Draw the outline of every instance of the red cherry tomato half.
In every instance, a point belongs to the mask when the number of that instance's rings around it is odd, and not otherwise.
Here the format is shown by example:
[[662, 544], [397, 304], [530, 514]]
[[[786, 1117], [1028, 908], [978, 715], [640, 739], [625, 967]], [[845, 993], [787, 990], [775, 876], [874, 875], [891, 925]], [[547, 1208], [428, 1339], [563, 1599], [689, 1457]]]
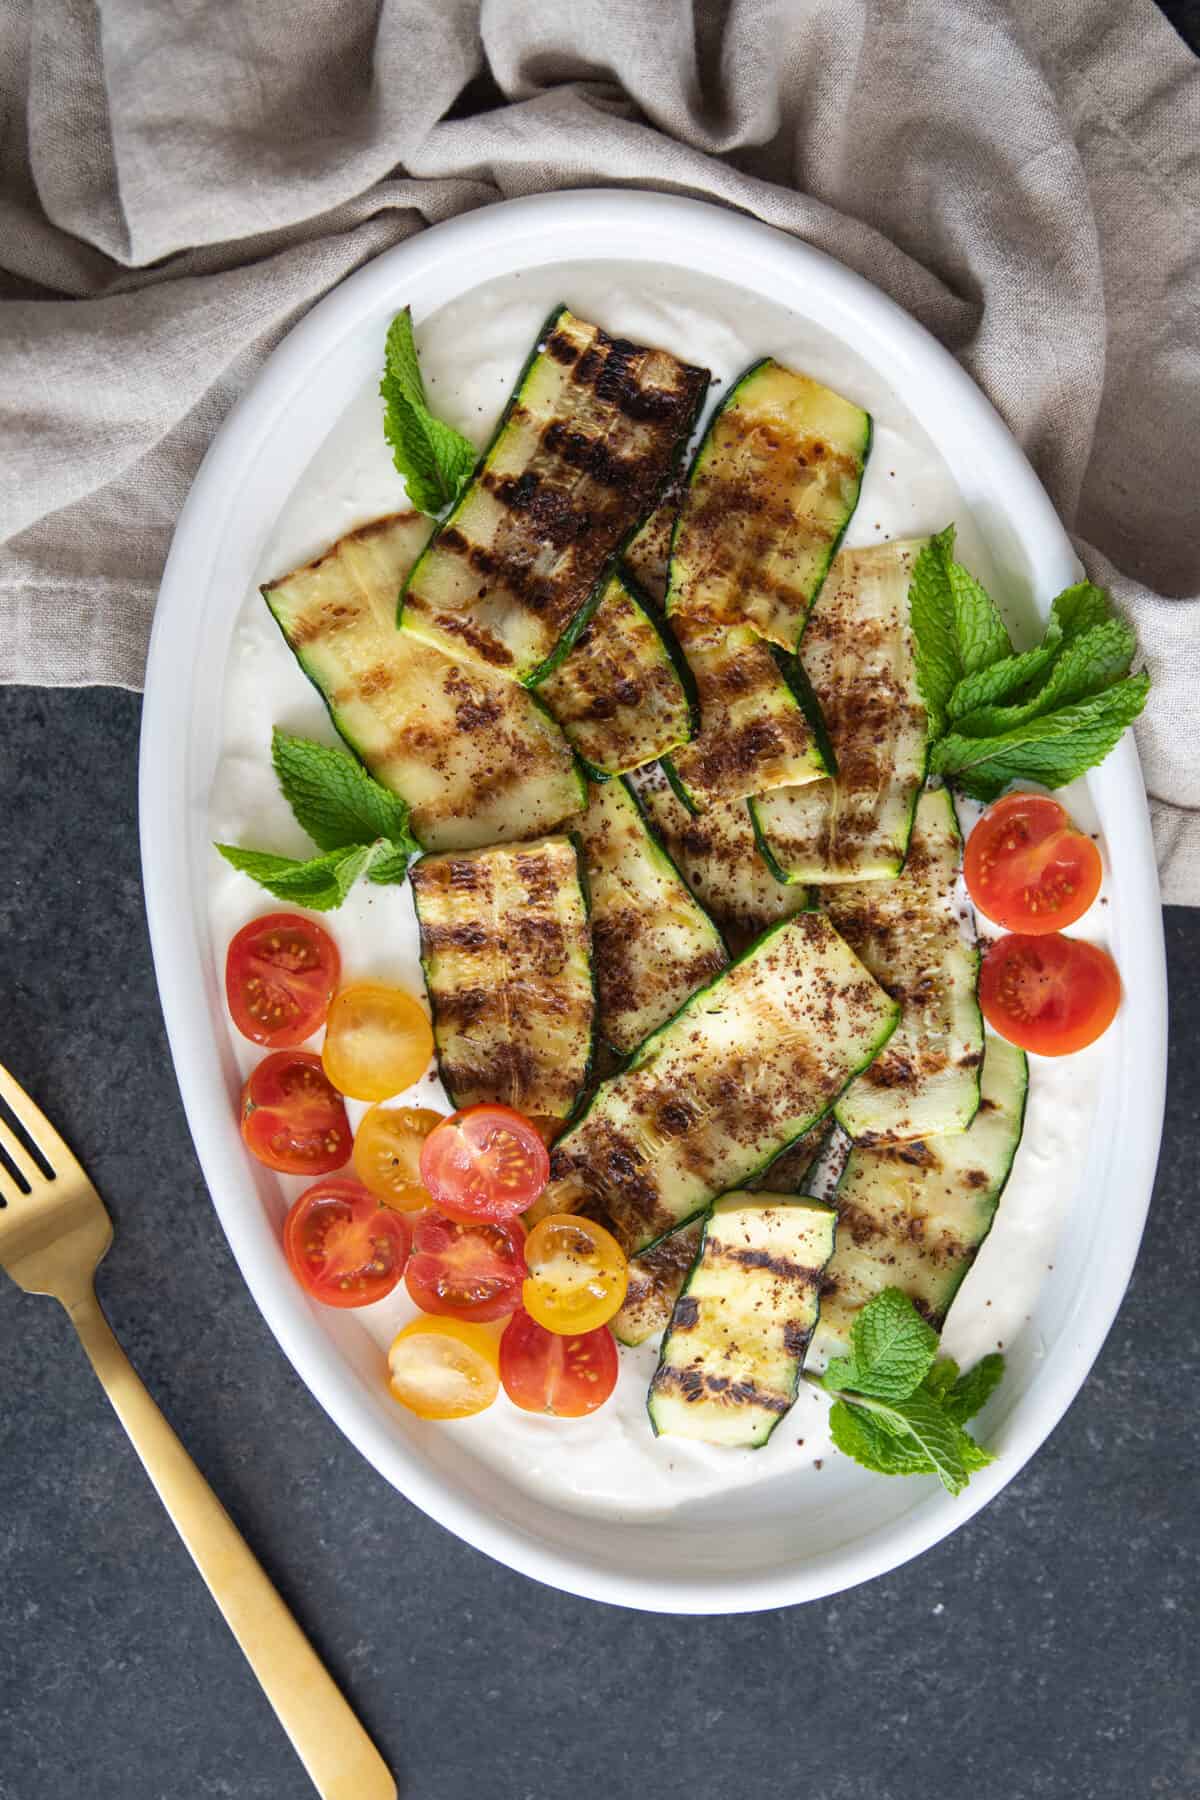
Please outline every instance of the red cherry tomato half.
[[1120, 976], [1110, 954], [1090, 943], [1056, 934], [1008, 935], [994, 942], [985, 955], [980, 974], [979, 999], [985, 1019], [1002, 1036], [1024, 1049], [1046, 1056], [1067, 1054], [1086, 1047], [1104, 1033], [1117, 1011], [1121, 996]]
[[999, 800], [985, 812], [970, 834], [964, 854], [964, 875], [972, 900], [990, 919], [1010, 930], [1034, 936], [1049, 933], [1078, 920], [1094, 902], [1102, 881], [1102, 862], [1095, 842], [1075, 827], [1063, 807], [1048, 795], [1015, 792]]
[[260, 1162], [280, 1172], [298, 1175], [317, 1175], [341, 1168], [349, 1159], [353, 1140], [342, 1097], [328, 1080], [318, 1055], [293, 1050], [275, 1052], [265, 1058], [252, 1072], [243, 1089], [241, 1104], [241, 1130], [246, 1145]]
[[420, 1157], [421, 1180], [442, 1212], [461, 1219], [505, 1221], [525, 1211], [541, 1193], [549, 1178], [550, 1167], [548, 1150], [534, 1125], [515, 1111], [500, 1105], [479, 1105], [452, 1115], [426, 1138]]
[[284, 1223], [283, 1244], [291, 1269], [308, 1292], [323, 1303], [346, 1308], [367, 1305], [384, 1297], [395, 1287], [408, 1260], [411, 1228], [407, 1219], [384, 1205], [357, 1181], [345, 1178], [318, 1182], [303, 1193], [292, 1206]]
[[519, 1220], [493, 1221], [482, 1220], [462, 1221], [429, 1210], [414, 1219], [412, 1254], [406, 1272], [406, 1284], [411, 1298], [424, 1312], [468, 1321], [485, 1322], [506, 1317], [520, 1304], [522, 1287], [527, 1272], [524, 1255], [524, 1229]]
[[507, 1326], [500, 1343], [500, 1379], [511, 1402], [524, 1410], [567, 1418], [581, 1417], [598, 1409], [611, 1395], [618, 1376], [618, 1352], [611, 1332], [605, 1326], [574, 1336], [563, 1335], [546, 1330], [524, 1311], [518, 1311]]
[[234, 936], [228, 949], [225, 976], [228, 1005], [237, 1029], [250, 1040], [277, 1050], [297, 1046], [324, 1023], [340, 976], [340, 957], [334, 941], [320, 925], [297, 914], [273, 913], [251, 921]]

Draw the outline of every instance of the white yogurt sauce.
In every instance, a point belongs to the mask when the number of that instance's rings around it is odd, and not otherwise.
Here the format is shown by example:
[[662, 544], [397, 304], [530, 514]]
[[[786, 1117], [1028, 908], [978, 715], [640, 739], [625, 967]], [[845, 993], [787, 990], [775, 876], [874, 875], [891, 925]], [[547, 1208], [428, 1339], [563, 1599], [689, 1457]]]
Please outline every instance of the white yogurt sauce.
[[[715, 398], [751, 360], [768, 353], [821, 379], [869, 408], [875, 419], [874, 448], [847, 542], [857, 545], [928, 532], [956, 521], [960, 556], [995, 593], [996, 574], [948, 468], [880, 375], [830, 332], [731, 285], [609, 263], [509, 277], [488, 284], [422, 322], [417, 337], [433, 408], [480, 444], [488, 437], [535, 334], [557, 300], [637, 341], [657, 343], [713, 370]], [[751, 1453], [652, 1437], [645, 1409], [646, 1388], [658, 1354], [652, 1345], [621, 1352], [621, 1376], [613, 1399], [589, 1420], [555, 1421], [521, 1413], [502, 1396], [487, 1413], [446, 1427], [486, 1465], [538, 1498], [580, 1513], [646, 1519], [725, 1490], [812, 1471], [831, 1451], [823, 1396], [807, 1386], [766, 1447]], [[1023, 1141], [994, 1226], [950, 1313], [944, 1349], [965, 1365], [1013, 1340], [1026, 1324], [1076, 1184], [1096, 1098], [1102, 1048], [1058, 1060], [1033, 1058]], [[297, 856], [313, 853], [278, 791], [268, 755], [272, 726], [337, 743], [321, 699], [300, 671], [254, 587], [250, 588], [231, 644], [225, 689], [223, 751], [211, 799], [211, 837]], [[407, 503], [381, 434], [379, 397], [372, 382], [350, 399], [283, 511], [254, 580], [267, 580], [310, 558], [348, 529]], [[324, 918], [339, 944], [345, 979], [376, 977], [423, 995], [410, 890], [359, 884], [339, 911]], [[235, 930], [276, 903], [213, 854], [210, 881], [213, 944], [219, 958]], [[355, 1315], [383, 1351], [414, 1308], [396, 1295]], [[450, 1109], [435, 1074], [396, 1101]], [[1095, 828], [1086, 790], [1081, 783], [1062, 797], [1082, 828]], [[1080, 934], [1104, 942], [1108, 910], [1097, 903]], [[230, 1027], [241, 1066], [247, 1073], [262, 1054]], [[288, 1202], [305, 1184], [280, 1177], [281, 1202]], [[353, 1125], [366, 1109], [350, 1103]]]

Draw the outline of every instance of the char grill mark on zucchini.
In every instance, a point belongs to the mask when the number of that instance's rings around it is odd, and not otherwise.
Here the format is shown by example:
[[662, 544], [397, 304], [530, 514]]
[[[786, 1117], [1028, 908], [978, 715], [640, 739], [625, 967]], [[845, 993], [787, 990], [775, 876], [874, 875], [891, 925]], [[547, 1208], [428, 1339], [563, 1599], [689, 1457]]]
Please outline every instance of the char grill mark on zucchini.
[[592, 777], [603, 780], [653, 761], [693, 736], [699, 722], [694, 678], [670, 632], [620, 572], [614, 571], [566, 656], [537, 689]]
[[[632, 1348], [664, 1329], [694, 1261], [704, 1229], [704, 1217], [683, 1226], [630, 1260], [628, 1270], [629, 1283], [622, 1307], [611, 1324], [618, 1341]], [[801, 1194], [805, 1180], [827, 1138], [827, 1126], [822, 1122], [785, 1150], [753, 1184], [753, 1188], [792, 1195]]]
[[794, 658], [785, 657], [748, 626], [725, 627], [675, 614], [670, 620], [695, 678], [700, 710], [700, 731], [692, 741], [671, 753], [670, 768], [687, 804], [698, 813], [723, 802], [740, 801], [775, 788], [801, 786], [832, 773], [821, 719]]
[[619, 780], [591, 786], [589, 806], [578, 829], [590, 889], [593, 950], [600, 1034], [619, 1052], [627, 1053], [680, 1008], [688, 996], [719, 973], [728, 960], [719, 932], [689, 891], [668, 855], [651, 833], [629, 789]]
[[723, 1446], [756, 1448], [764, 1444], [795, 1400], [801, 1366], [818, 1318], [822, 1273], [834, 1249], [836, 1213], [821, 1202], [772, 1193], [731, 1192], [716, 1202], [707, 1218], [698, 1254], [674, 1309], [647, 1401], [655, 1435], [675, 1435]]
[[770, 931], [640, 1046], [626, 1069], [600, 1086], [585, 1114], [552, 1148], [551, 1181], [529, 1216], [599, 1208], [611, 1221], [627, 1255], [634, 1255], [709, 1205], [716, 1196], [748, 1180], [825, 1115], [847, 1082], [872, 1061], [894, 1028], [900, 1008], [886, 996], [823, 915], [803, 913]]
[[563, 1119], [571, 1113], [589, 1074], [594, 1012], [588, 917], [575, 846], [567, 837], [553, 837], [534, 843], [495, 847], [462, 855], [425, 856], [412, 866], [411, 877], [420, 930], [422, 962], [433, 1014], [435, 1043], [443, 1082], [456, 1107], [496, 1101], [529, 1115]]
[[836, 1251], [826, 1271], [820, 1327], [810, 1352], [815, 1363], [846, 1350], [855, 1314], [877, 1293], [889, 1285], [901, 1288], [935, 1328], [941, 1329], [953, 1299], [992, 1225], [1021, 1139], [1028, 1081], [1025, 1053], [990, 1033], [986, 1040], [980, 1108], [967, 1131], [903, 1144], [853, 1147], [835, 1197], [839, 1219]]
[[797, 649], [806, 618], [856, 506], [871, 439], [870, 415], [809, 377], [766, 358], [743, 373], [714, 416], [690, 472], [672, 548], [668, 612], [731, 625], [747, 625], [788, 652]]
[[961, 839], [949, 790], [927, 790], [918, 801], [906, 867], [898, 880], [829, 888], [820, 897], [830, 918], [882, 986], [902, 1004], [901, 1019], [894, 1036], [875, 1063], [838, 1101], [837, 1116], [844, 1129], [858, 1141], [918, 1139], [966, 1129], [978, 1108], [984, 1032], [976, 993], [980, 958], [971, 908], [958, 897]]
[[403, 594], [402, 627], [450, 656], [468, 657], [529, 686], [543, 678], [570, 646], [572, 631], [603, 572], [668, 481], [707, 389], [708, 373], [664, 352], [612, 337], [563, 308], [549, 319], [474, 479], [413, 569]]
[[426, 850], [461, 849], [549, 832], [585, 806], [585, 785], [563, 733], [533, 695], [475, 666], [456, 662], [395, 628], [395, 602], [406, 574], [429, 536], [429, 521], [417, 513], [384, 517], [345, 535], [318, 559], [263, 587], [263, 595], [299, 665], [321, 693], [336, 729], [378, 781], [409, 802], [413, 832]]
[[764, 853], [780, 879], [821, 884], [889, 878], [899, 874], [904, 863], [916, 802], [924, 781], [928, 749], [928, 720], [918, 687], [908, 599], [912, 567], [926, 539], [840, 552], [811, 612], [804, 640], [803, 661], [836, 755], [837, 777], [762, 795], [750, 803]]
[[672, 787], [662, 767], [640, 769], [631, 782], [639, 802], [691, 890], [728, 939], [737, 941], [755, 937], [769, 926], [806, 908], [809, 896], [802, 886], [782, 884], [773, 876], [759, 850], [747, 805], [741, 801], [713, 805], [697, 816], [689, 812]]

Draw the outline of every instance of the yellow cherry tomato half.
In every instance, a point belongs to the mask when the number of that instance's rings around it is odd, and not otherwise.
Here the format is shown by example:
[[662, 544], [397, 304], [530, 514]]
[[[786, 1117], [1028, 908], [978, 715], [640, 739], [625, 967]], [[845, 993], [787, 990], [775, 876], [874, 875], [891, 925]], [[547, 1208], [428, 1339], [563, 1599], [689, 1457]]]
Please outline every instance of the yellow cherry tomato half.
[[409, 1087], [423, 1075], [434, 1051], [430, 1024], [419, 1002], [403, 990], [379, 983], [365, 982], [344, 987], [335, 995], [329, 1012], [322, 1059], [327, 1076], [342, 1094], [361, 1100], [380, 1101]]
[[594, 1220], [557, 1212], [542, 1219], [529, 1234], [525, 1247], [528, 1276], [523, 1285], [523, 1306], [530, 1316], [547, 1330], [563, 1336], [584, 1334], [606, 1324], [622, 1307], [628, 1283], [627, 1258], [614, 1237]]
[[376, 1104], [365, 1114], [354, 1137], [353, 1164], [358, 1178], [370, 1192], [397, 1211], [408, 1212], [431, 1206], [434, 1201], [420, 1180], [420, 1154], [425, 1139], [443, 1120], [444, 1115], [428, 1108], [388, 1107]]
[[447, 1317], [418, 1317], [400, 1331], [388, 1353], [390, 1392], [395, 1400], [423, 1419], [451, 1419], [469, 1417], [486, 1409], [495, 1399], [499, 1389], [499, 1335], [495, 1329]]

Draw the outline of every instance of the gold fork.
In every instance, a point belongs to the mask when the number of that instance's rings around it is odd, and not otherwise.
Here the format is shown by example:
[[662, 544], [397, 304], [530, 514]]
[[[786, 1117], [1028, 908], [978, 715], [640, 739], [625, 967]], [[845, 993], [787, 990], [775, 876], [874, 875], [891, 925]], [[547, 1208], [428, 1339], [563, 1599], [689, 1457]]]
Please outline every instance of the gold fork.
[[10, 1074], [0, 1064], [0, 1096], [23, 1130], [23, 1138], [0, 1112], [0, 1148], [9, 1165], [0, 1195], [0, 1264], [25, 1291], [53, 1296], [65, 1307], [107, 1395], [187, 1549], [323, 1800], [396, 1800], [397, 1788], [384, 1762], [233, 1523], [146, 1390], [113, 1335], [94, 1292], [94, 1271], [112, 1242], [112, 1224], [100, 1196], [66, 1144]]

